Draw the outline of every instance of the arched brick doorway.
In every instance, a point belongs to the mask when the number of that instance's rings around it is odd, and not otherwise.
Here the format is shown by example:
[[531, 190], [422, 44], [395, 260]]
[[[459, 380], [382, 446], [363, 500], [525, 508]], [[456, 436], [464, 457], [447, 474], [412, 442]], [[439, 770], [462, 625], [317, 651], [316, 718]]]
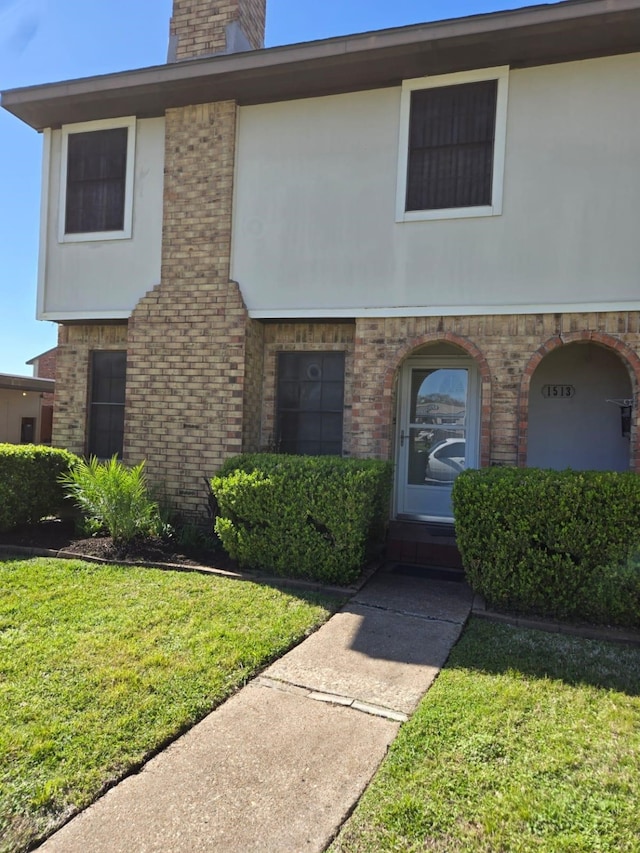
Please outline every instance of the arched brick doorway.
[[452, 517], [451, 502], [451, 488], [458, 473], [465, 467], [478, 467], [489, 463], [489, 422], [490, 374], [486, 360], [475, 344], [451, 333], [429, 335], [408, 341], [390, 365], [385, 378], [385, 392], [395, 389], [393, 414], [395, 423], [394, 446], [395, 471], [394, 513], [397, 518], [450, 522]]
[[632, 409], [631, 428], [623, 432], [621, 404], [636, 400], [640, 370], [640, 360], [635, 352], [620, 341], [608, 335], [584, 332], [551, 339], [536, 352], [527, 365], [520, 389], [520, 432], [518, 461], [521, 466], [628, 471], [637, 459], [637, 431], [634, 425], [638, 413]]

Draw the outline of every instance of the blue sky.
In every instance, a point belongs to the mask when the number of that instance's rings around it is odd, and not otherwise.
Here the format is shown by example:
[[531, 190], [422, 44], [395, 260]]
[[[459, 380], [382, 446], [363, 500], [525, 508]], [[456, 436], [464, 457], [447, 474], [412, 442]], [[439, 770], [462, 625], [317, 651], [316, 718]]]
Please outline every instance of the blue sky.
[[[0, 90], [131, 69], [165, 62], [172, 0], [0, 0]], [[56, 344], [57, 325], [35, 320], [40, 191], [41, 136], [4, 111], [0, 110], [0, 331], [0, 373], [31, 374], [26, 361]], [[306, 41], [351, 33], [532, 5], [528, 0], [397, 0], [325, 0], [317, 4], [304, 0], [267, 0], [267, 46]]]

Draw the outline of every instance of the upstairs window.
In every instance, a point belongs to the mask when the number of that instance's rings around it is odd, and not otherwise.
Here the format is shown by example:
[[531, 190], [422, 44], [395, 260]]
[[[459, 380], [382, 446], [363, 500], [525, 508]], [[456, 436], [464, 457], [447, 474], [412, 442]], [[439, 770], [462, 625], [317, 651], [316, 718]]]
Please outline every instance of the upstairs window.
[[288, 352], [279, 354], [277, 393], [277, 440], [279, 451], [286, 453], [309, 455], [342, 455], [344, 403], [344, 352]]
[[497, 89], [497, 80], [486, 81], [414, 91], [411, 98], [406, 199], [406, 211], [466, 207], [492, 204], [493, 151], [495, 134], [495, 112]]
[[507, 74], [505, 69], [489, 69], [483, 71], [406, 81], [403, 85], [398, 184], [398, 221], [475, 216], [497, 215], [501, 212], [506, 118]]
[[68, 140], [67, 180], [66, 193], [65, 234], [124, 230], [124, 219], [128, 128], [115, 128], [108, 130], [70, 134]]
[[115, 122], [95, 122], [63, 128], [62, 172], [61, 179], [60, 241], [64, 242], [86, 240], [101, 240], [131, 237], [133, 166], [135, 138], [135, 119], [126, 119]]
[[92, 351], [91, 356], [91, 373], [90, 382], [88, 456], [94, 455], [101, 459], [110, 459], [114, 454], [122, 456], [123, 446], [126, 374], [126, 351]]

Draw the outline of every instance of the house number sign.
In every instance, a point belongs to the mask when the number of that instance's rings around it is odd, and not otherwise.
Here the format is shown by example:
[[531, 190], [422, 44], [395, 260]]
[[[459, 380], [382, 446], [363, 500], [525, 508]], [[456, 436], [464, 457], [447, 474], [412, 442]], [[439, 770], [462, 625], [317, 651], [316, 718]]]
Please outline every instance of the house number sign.
[[573, 385], [563, 384], [547, 384], [542, 387], [542, 394], [544, 398], [572, 398], [575, 394], [575, 388]]

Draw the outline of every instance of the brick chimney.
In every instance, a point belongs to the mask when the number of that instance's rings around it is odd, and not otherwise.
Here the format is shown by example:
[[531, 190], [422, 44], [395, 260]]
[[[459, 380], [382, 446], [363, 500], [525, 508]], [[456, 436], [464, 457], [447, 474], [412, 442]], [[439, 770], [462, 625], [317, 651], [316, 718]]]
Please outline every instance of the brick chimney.
[[227, 54], [262, 48], [264, 44], [266, 5], [266, 0], [173, 0], [173, 13], [170, 24], [170, 35], [168, 61], [173, 62], [191, 58], [219, 54]]

